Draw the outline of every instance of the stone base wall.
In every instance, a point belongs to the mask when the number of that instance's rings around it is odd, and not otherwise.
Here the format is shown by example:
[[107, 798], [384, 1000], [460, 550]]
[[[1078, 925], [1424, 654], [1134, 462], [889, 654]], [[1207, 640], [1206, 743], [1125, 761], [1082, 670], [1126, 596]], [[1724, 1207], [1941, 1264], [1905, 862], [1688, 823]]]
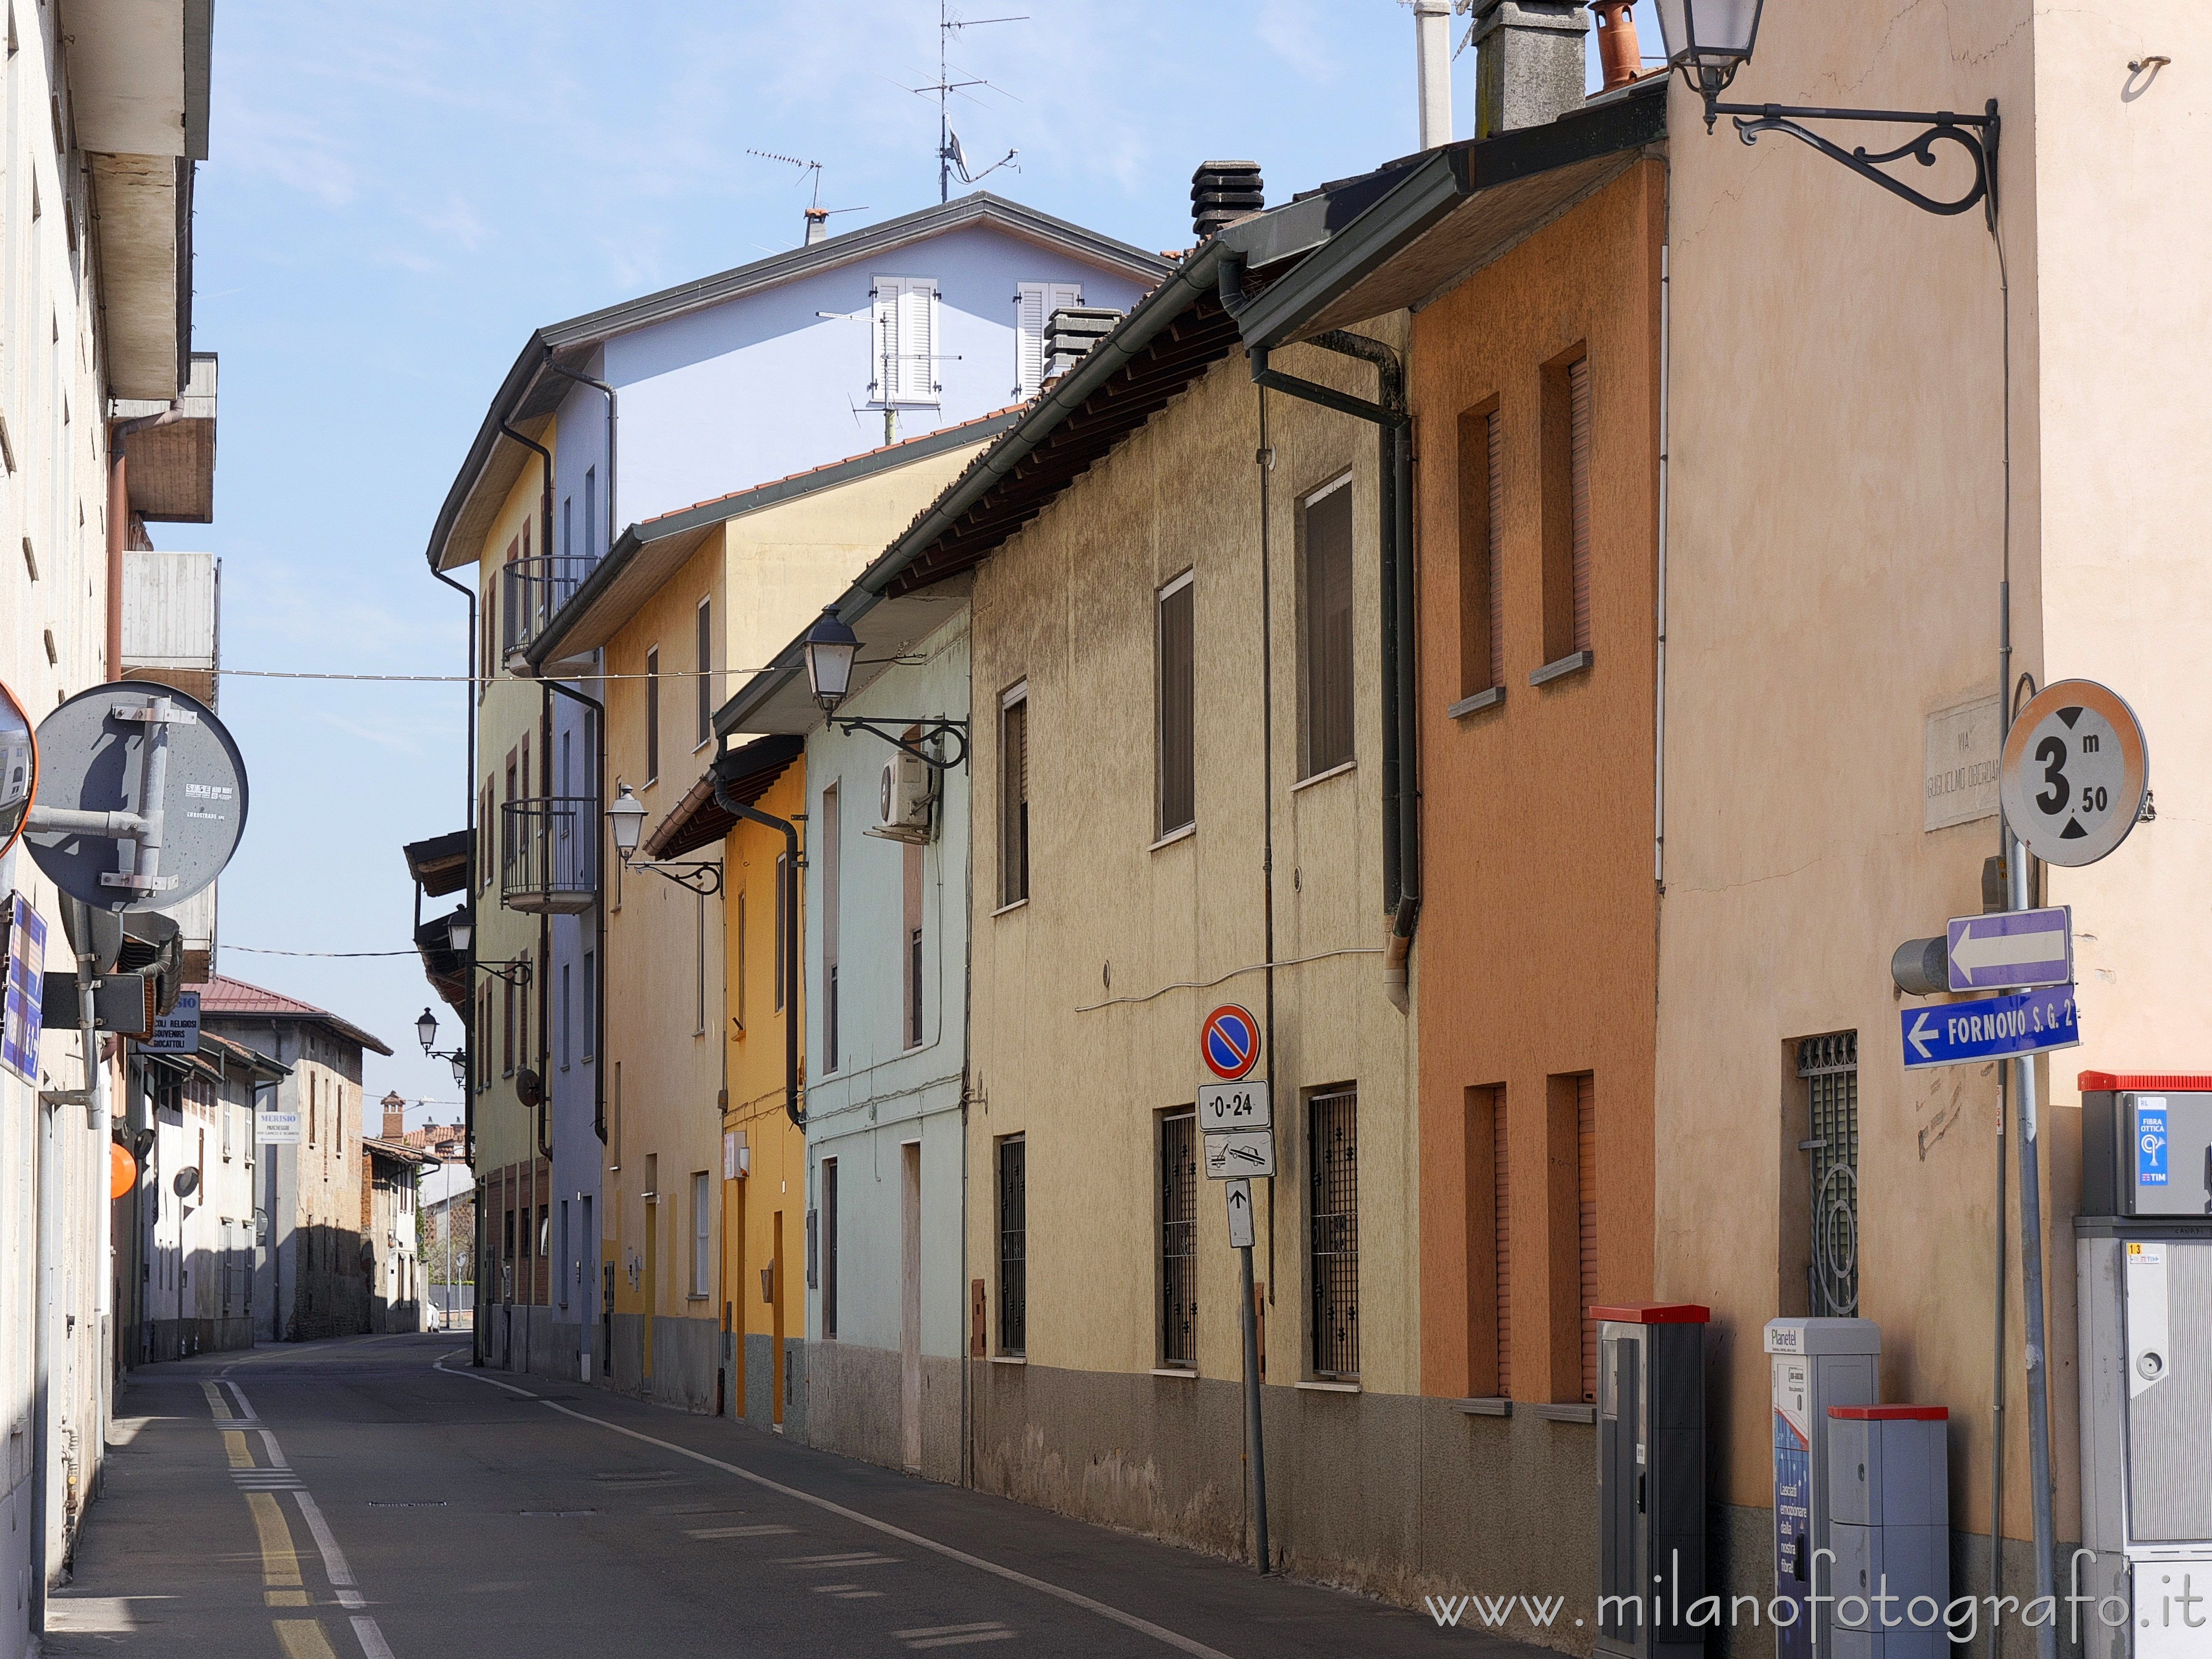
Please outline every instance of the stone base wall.
[[[896, 1352], [836, 1340], [806, 1343], [811, 1443], [892, 1468], [907, 1468], [900, 1354]], [[962, 1480], [960, 1393], [963, 1360], [924, 1354], [921, 1363], [921, 1462], [916, 1471], [928, 1479], [955, 1485]]]

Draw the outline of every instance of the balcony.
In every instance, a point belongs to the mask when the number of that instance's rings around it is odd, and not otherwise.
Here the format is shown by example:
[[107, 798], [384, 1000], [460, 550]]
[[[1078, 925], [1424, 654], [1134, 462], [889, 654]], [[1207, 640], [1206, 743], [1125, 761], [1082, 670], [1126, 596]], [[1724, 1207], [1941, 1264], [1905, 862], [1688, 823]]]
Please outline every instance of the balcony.
[[501, 805], [500, 861], [501, 903], [507, 908], [531, 913], [575, 914], [589, 909], [596, 901], [599, 859], [600, 820], [596, 797], [560, 797], [520, 799]]
[[544, 632], [562, 605], [566, 604], [594, 567], [595, 561], [580, 556], [556, 556], [511, 560], [501, 567], [500, 633], [501, 659], [514, 649], [526, 647]]

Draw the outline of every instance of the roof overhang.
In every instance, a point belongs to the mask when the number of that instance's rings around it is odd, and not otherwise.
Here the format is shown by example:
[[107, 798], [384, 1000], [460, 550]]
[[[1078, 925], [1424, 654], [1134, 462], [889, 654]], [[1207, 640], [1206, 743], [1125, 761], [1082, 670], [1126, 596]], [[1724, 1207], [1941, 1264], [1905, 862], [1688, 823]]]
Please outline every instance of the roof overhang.
[[[130, 434], [118, 446], [127, 456], [125, 474], [131, 508], [148, 521], [204, 523], [213, 520], [213, 488], [216, 463], [218, 361], [216, 353], [190, 353], [188, 377], [175, 408], [179, 419]], [[172, 405], [166, 403], [118, 399], [112, 413], [120, 421], [161, 413]]]
[[[1666, 78], [1654, 76], [1626, 91], [1542, 125], [1442, 148], [1347, 186], [1342, 204], [1318, 198], [1229, 227], [1218, 240], [1256, 271], [1303, 252], [1297, 266], [1255, 295], [1238, 319], [1247, 344], [1271, 348], [1397, 310], [1419, 309], [1612, 181], [1666, 138]], [[1349, 222], [1328, 223], [1356, 204]], [[1378, 196], [1370, 192], [1378, 179], [1389, 184]]]
[[[904, 647], [925, 639], [942, 626], [952, 612], [967, 603], [973, 584], [972, 574], [963, 572], [925, 589], [889, 596], [856, 586], [847, 591], [836, 609], [860, 641], [847, 701], [857, 698], [899, 660]], [[824, 713], [813, 699], [796, 639], [779, 655], [777, 665], [754, 676], [714, 717], [714, 731], [719, 738], [742, 732], [803, 736], [824, 722]]]
[[968, 422], [632, 526], [564, 605], [526, 653], [532, 665], [581, 656], [604, 645], [726, 522], [956, 449], [988, 442], [1014, 426], [1019, 410], [1008, 410], [981, 420]]
[[725, 839], [739, 820], [720, 804], [718, 793], [749, 805], [756, 804], [804, 753], [803, 737], [780, 734], [763, 737], [721, 754], [679, 803], [643, 842], [641, 850], [647, 859], [659, 860], [679, 856]]
[[465, 884], [472, 832], [465, 829], [404, 845], [403, 850], [410, 878], [420, 884], [426, 895], [436, 896], [459, 890]]
[[475, 562], [494, 520], [532, 456], [500, 433], [501, 418], [537, 439], [543, 422], [574, 390], [576, 383], [550, 370], [550, 362], [585, 374], [605, 342], [619, 335], [765, 290], [805, 276], [873, 258], [931, 237], [972, 227], [990, 228], [1049, 249], [1068, 252], [1148, 284], [1158, 283], [1171, 267], [1158, 256], [986, 191], [980, 191], [737, 268], [533, 331], [495, 395], [433, 526], [428, 553], [433, 568], [442, 570]]

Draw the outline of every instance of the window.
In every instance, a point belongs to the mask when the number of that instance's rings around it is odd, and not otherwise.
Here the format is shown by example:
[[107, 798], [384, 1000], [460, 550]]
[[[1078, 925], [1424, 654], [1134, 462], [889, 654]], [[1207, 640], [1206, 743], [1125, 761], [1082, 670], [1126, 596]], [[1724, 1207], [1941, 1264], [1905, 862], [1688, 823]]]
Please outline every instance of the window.
[[1194, 1367], [1197, 1304], [1196, 1208], [1199, 1178], [1194, 1112], [1179, 1111], [1162, 1115], [1159, 1135], [1161, 1366]]
[[648, 785], [657, 780], [659, 770], [659, 663], [658, 647], [647, 651], [645, 672], [647, 767]]
[[1158, 621], [1158, 834], [1164, 836], [1194, 823], [1194, 647], [1192, 574], [1187, 573], [1159, 592]]
[[1026, 1346], [1025, 1139], [1018, 1135], [1000, 1140], [998, 1164], [998, 1217], [1000, 1285], [1000, 1348], [1008, 1355], [1024, 1355]]
[[571, 1067], [571, 965], [564, 963], [561, 968], [560, 1012], [561, 1018], [560, 1059], [561, 1070], [567, 1071]]
[[748, 954], [746, 895], [741, 887], [736, 896], [736, 915], [735, 1010], [733, 1018], [737, 1035], [742, 1037], [745, 1030], [747, 1010], [747, 963]]
[[822, 1197], [820, 1219], [820, 1306], [821, 1334], [824, 1340], [836, 1340], [838, 1316], [838, 1266], [839, 1163], [836, 1158], [823, 1158], [821, 1166]]
[[583, 1036], [582, 1059], [587, 1064], [595, 1055], [596, 1002], [597, 991], [595, 952], [586, 950], [581, 959], [582, 979], [580, 1008]]
[[909, 843], [902, 847], [902, 977], [904, 994], [903, 1043], [908, 1049], [920, 1047], [923, 1041], [924, 1012], [922, 898], [924, 894], [922, 847]]
[[473, 1044], [478, 1091], [483, 1092], [489, 1088], [492, 1060], [492, 1032], [491, 992], [488, 983], [479, 991], [477, 1017]]
[[1503, 568], [1503, 418], [1494, 398], [1487, 405], [1462, 416], [1459, 422], [1461, 687], [1463, 698], [1504, 687]]
[[711, 738], [714, 702], [713, 662], [710, 599], [702, 599], [697, 606], [696, 618], [696, 655], [698, 674], [696, 694], [696, 727], [695, 747], [706, 744]]
[[1299, 601], [1301, 615], [1305, 755], [1304, 775], [1310, 776], [1350, 762], [1354, 755], [1352, 608], [1352, 529], [1351, 479], [1347, 477], [1306, 501], [1304, 511]]
[[481, 792], [478, 817], [479, 833], [478, 836], [477, 877], [479, 890], [488, 889], [491, 881], [494, 865], [494, 793], [492, 781], [487, 778]]
[[1312, 1288], [1311, 1370], [1319, 1379], [1356, 1379], [1359, 1372], [1358, 1191], [1356, 1090], [1346, 1087], [1313, 1096], [1309, 1103], [1310, 1242], [1309, 1282]]
[[708, 943], [707, 899], [703, 894], [696, 896], [695, 904], [695, 1035], [703, 1035], [707, 1030], [707, 972]]
[[1466, 1090], [1464, 1127], [1468, 1393], [1475, 1397], [1511, 1397], [1510, 1174], [1505, 1087], [1496, 1085]]
[[935, 279], [924, 277], [878, 276], [872, 283], [875, 361], [870, 382], [873, 400], [883, 404], [935, 404], [939, 397], [935, 368], [938, 296]]
[[1001, 907], [1028, 899], [1030, 888], [1030, 835], [1027, 765], [1029, 749], [1027, 732], [1028, 701], [1025, 683], [1003, 695], [1000, 724], [1000, 828], [999, 856]]
[[561, 550], [566, 556], [574, 557], [578, 550], [575, 545], [574, 530], [573, 496], [564, 496], [562, 504]]
[[596, 532], [598, 524], [596, 468], [586, 469], [584, 483], [585, 557], [594, 561], [598, 556]]
[[516, 1033], [516, 989], [513, 982], [503, 981], [503, 1004], [501, 1060], [502, 1075], [512, 1076], [515, 1069]]
[[710, 1295], [712, 1287], [711, 1204], [708, 1171], [695, 1171], [690, 1178], [693, 1226], [690, 1294], [701, 1297]]
[[1591, 391], [1587, 356], [1579, 349], [1544, 368], [1542, 410], [1544, 641], [1547, 666], [1554, 667], [1592, 649], [1589, 472], [1591, 459]]
[[787, 972], [786, 956], [790, 898], [790, 872], [788, 854], [779, 854], [776, 862], [773, 989], [774, 1009], [780, 1012], [784, 1009]]
[[1808, 1147], [1810, 1156], [1810, 1310], [1814, 1317], [1856, 1317], [1858, 1310], [1858, 1178], [1859, 1127], [1856, 1030], [1804, 1040], [1798, 1044], [1797, 1073], [1806, 1085]]
[[1079, 307], [1083, 303], [1079, 286], [1071, 283], [1025, 282], [1017, 284], [1017, 380], [1014, 390], [1017, 396], [1025, 398], [1037, 392], [1050, 368], [1043, 349], [1053, 313], [1064, 307]]
[[1588, 1404], [1596, 1401], [1597, 1325], [1583, 1315], [1600, 1302], [1596, 1218], [1596, 1162], [1594, 1077], [1585, 1073], [1576, 1079], [1577, 1203], [1577, 1226], [1578, 1304], [1576, 1310], [1580, 1331], [1580, 1398]]
[[823, 974], [823, 1044], [824, 1073], [835, 1073], [839, 1064], [839, 932], [841, 840], [838, 816], [839, 788], [834, 784], [822, 793], [822, 927]]

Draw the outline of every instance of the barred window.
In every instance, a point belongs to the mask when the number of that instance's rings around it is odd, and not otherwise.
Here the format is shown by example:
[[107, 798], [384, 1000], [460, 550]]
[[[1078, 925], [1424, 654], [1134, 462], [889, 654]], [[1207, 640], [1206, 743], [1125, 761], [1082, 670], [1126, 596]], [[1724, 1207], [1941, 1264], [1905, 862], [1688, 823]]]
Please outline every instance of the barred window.
[[1808, 1113], [1806, 1149], [1810, 1153], [1811, 1191], [1810, 1312], [1815, 1316], [1856, 1317], [1858, 1310], [1858, 1176], [1859, 1128], [1856, 1030], [1802, 1040], [1798, 1046], [1798, 1075], [1806, 1081]]
[[1317, 1379], [1353, 1379], [1358, 1376], [1358, 1269], [1356, 1089], [1347, 1087], [1314, 1096], [1309, 1103], [1310, 1238], [1309, 1280], [1313, 1298], [1311, 1370]]
[[1026, 1346], [1025, 1139], [1019, 1135], [1001, 1139], [999, 1147], [998, 1194], [1000, 1352], [1010, 1355], [1024, 1355]]
[[1162, 1116], [1159, 1139], [1161, 1335], [1160, 1364], [1164, 1367], [1194, 1367], [1197, 1303], [1196, 1212], [1199, 1182], [1195, 1115], [1184, 1111]]

